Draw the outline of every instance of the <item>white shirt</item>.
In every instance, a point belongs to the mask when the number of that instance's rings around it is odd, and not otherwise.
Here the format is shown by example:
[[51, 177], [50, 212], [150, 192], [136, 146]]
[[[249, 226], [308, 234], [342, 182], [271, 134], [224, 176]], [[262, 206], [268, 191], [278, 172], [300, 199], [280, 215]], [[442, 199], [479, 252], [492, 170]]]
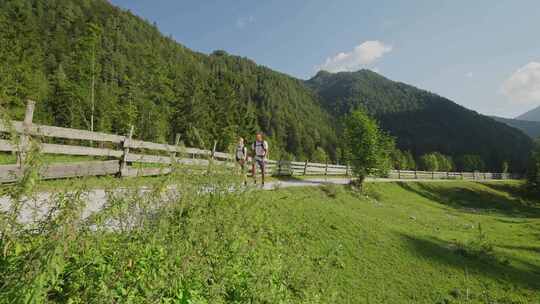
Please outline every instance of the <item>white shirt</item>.
[[265, 158], [267, 155], [268, 148], [268, 144], [267, 142], [263, 140], [262, 142], [258, 141], [255, 142], [252, 147], [255, 152], [256, 157], [259, 158]]

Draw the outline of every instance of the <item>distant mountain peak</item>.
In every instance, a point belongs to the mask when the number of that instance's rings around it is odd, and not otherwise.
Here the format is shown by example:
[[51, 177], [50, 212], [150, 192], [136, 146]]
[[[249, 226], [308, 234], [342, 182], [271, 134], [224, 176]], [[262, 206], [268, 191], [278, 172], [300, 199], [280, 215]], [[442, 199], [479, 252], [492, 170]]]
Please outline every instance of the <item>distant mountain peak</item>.
[[540, 106], [539, 106], [515, 118], [515, 119], [519, 120], [532, 121], [540, 122]]

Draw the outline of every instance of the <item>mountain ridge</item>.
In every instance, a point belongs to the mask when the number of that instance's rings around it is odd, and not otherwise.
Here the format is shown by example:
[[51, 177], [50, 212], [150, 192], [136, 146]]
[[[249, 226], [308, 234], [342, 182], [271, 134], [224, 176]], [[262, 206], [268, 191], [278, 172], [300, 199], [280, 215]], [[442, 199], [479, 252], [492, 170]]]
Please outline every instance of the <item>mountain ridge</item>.
[[526, 134], [533, 139], [536, 139], [540, 137], [540, 121], [534, 121], [515, 119], [501, 117], [495, 116], [489, 116], [498, 121], [506, 124], [522, 131]]
[[[382, 123], [383, 128], [397, 137], [400, 148], [412, 150], [416, 157], [428, 152], [445, 152], [456, 157], [466, 154], [481, 154], [493, 170], [499, 169], [501, 161], [510, 161], [515, 170], [524, 170], [523, 160], [530, 146], [529, 139], [523, 139], [522, 133], [464, 108], [442, 97], [406, 84], [390, 80], [372, 71], [364, 70], [356, 74], [320, 72], [312, 78], [305, 81], [258, 64], [252, 60], [217, 50], [208, 55], [192, 50], [162, 34], [157, 27], [130, 12], [112, 5], [106, 0], [87, 1], [41, 0], [7, 0], [0, 3], [0, 72], [7, 77], [0, 78], [0, 100], [6, 100], [16, 119], [23, 114], [25, 98], [32, 97], [39, 101], [35, 121], [54, 125], [85, 129], [94, 124], [94, 130], [125, 134], [131, 125], [135, 125], [135, 137], [160, 142], [170, 142], [178, 133], [186, 145], [209, 148], [216, 139], [219, 150], [228, 150], [240, 135], [250, 140], [255, 131], [263, 130], [272, 146], [272, 158], [309, 159], [322, 147], [332, 159], [336, 159], [340, 118], [361, 104]], [[482, 131], [469, 133], [451, 127], [464, 116], [471, 127], [481, 126]], [[426, 115], [426, 108], [431, 116], [442, 116], [444, 124], [418, 124], [419, 120], [415, 115]], [[468, 146], [455, 139], [461, 136], [469, 137], [468, 142], [484, 144]], [[494, 149], [498, 140], [515, 149], [515, 154], [506, 148]], [[91, 100], [95, 94], [95, 122], [91, 123]], [[444, 119], [443, 113], [452, 114], [452, 120]], [[495, 152], [485, 152], [486, 147], [493, 148]], [[497, 141], [492, 133], [501, 133]], [[444, 106], [426, 107], [433, 103]], [[451, 149], [456, 142], [460, 144], [456, 149]]]
[[529, 121], [533, 121], [540, 122], [540, 106], [530, 110], [525, 113], [520, 115], [515, 118], [516, 120]]
[[391, 80], [373, 71], [364, 69], [356, 72], [320, 73], [305, 83], [321, 96], [324, 107], [335, 117], [340, 117], [357, 108], [362, 108], [378, 119], [382, 127], [397, 138], [398, 147], [403, 150], [411, 150], [415, 156], [437, 151], [457, 158], [467, 154], [478, 154], [484, 159], [491, 170], [497, 170], [505, 160], [513, 163], [516, 168], [523, 170], [526, 165], [524, 161], [532, 145], [531, 140], [521, 131], [464, 107], [446, 98], [401, 82]]

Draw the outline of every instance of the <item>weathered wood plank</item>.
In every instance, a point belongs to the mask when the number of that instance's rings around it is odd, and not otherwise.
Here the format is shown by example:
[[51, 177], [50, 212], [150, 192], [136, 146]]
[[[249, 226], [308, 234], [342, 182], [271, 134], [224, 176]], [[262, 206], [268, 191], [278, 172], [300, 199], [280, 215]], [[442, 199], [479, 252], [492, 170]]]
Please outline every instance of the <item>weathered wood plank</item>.
[[91, 156], [98, 156], [113, 157], [118, 158], [122, 156], [123, 152], [119, 150], [108, 149], [78, 146], [67, 145], [49, 144], [41, 144], [41, 153], [58, 154], [70, 155]]
[[74, 163], [52, 164], [46, 166], [40, 170], [40, 175], [45, 179], [51, 179], [71, 177], [98, 176], [115, 174], [119, 172], [119, 161], [115, 160], [110, 161], [100, 161], [80, 162]]
[[216, 158], [228, 160], [234, 159], [233, 155], [229, 154], [230, 153], [218, 152], [217, 151], [214, 153], [214, 157]]
[[346, 166], [336, 165], [330, 165], [329, 163], [328, 168], [335, 169], [346, 170], [347, 168]]
[[[115, 160], [110, 161], [96, 161], [84, 162], [68, 163], [50, 164], [41, 168], [39, 173], [42, 179], [50, 179], [74, 177], [94, 176], [109, 175], [118, 173], [119, 169], [119, 162]], [[19, 179], [23, 173], [22, 169], [17, 165], [2, 165], [0, 168], [0, 182], [13, 182]]]
[[0, 139], [0, 151], [6, 152], [17, 151], [17, 149], [16, 145], [14, 145], [9, 141]]
[[22, 176], [22, 172], [19, 165], [14, 164], [12, 165], [0, 165], [0, 182], [11, 182], [15, 181], [21, 177]]
[[135, 149], [144, 149], [155, 150], [171, 152], [179, 152], [179, 147], [173, 146], [174, 145], [162, 144], [156, 143], [138, 140], [130, 140], [128, 145], [127, 146], [127, 147]]
[[[129, 148], [138, 149], [144, 149], [162, 151], [173, 153], [182, 153], [208, 157], [212, 156], [212, 151], [195, 148], [190, 148], [177, 146], [166, 144], [162, 144], [145, 141], [139, 140], [131, 140], [128, 146]], [[232, 159], [232, 155], [226, 153], [220, 152], [216, 152], [214, 156], [218, 158], [228, 159]]]
[[129, 153], [126, 158], [127, 162], [152, 163], [161, 164], [169, 164], [173, 163], [171, 157], [145, 154], [135, 154]]
[[[103, 142], [109, 142], [118, 143], [123, 142], [124, 136], [117, 135], [99, 132], [94, 132], [83, 130], [59, 127], [33, 124], [28, 129], [28, 134], [34, 136], [54, 137], [59, 138], [78, 140], [85, 140]], [[19, 133], [24, 133], [24, 127], [23, 122], [17, 121], [13, 121], [11, 122], [13, 130]], [[0, 122], [0, 132], [9, 132], [11, 129]]]
[[322, 168], [326, 168], [326, 164], [316, 163], [314, 163], [308, 162], [308, 167], [315, 167]]

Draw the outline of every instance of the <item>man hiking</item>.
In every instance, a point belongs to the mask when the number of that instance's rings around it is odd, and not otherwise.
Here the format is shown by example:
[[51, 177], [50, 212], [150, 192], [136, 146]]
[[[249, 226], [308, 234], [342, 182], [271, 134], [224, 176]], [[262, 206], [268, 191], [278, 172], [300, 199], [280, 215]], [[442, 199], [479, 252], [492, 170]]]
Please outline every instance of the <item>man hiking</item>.
[[242, 176], [245, 185], [246, 184], [247, 184], [246, 174], [245, 170], [245, 166], [248, 156], [247, 149], [245, 145], [244, 144], [244, 139], [241, 137], [238, 138], [238, 143], [236, 147], [236, 151], [235, 155], [236, 163], [239, 165], [240, 169], [240, 173]]
[[268, 143], [264, 140], [261, 132], [256, 133], [256, 140], [252, 147], [253, 159], [252, 172], [255, 184], [257, 183], [256, 172], [258, 167], [260, 168], [262, 180], [262, 184], [264, 187], [265, 180], [265, 176], [266, 162], [268, 154]]

